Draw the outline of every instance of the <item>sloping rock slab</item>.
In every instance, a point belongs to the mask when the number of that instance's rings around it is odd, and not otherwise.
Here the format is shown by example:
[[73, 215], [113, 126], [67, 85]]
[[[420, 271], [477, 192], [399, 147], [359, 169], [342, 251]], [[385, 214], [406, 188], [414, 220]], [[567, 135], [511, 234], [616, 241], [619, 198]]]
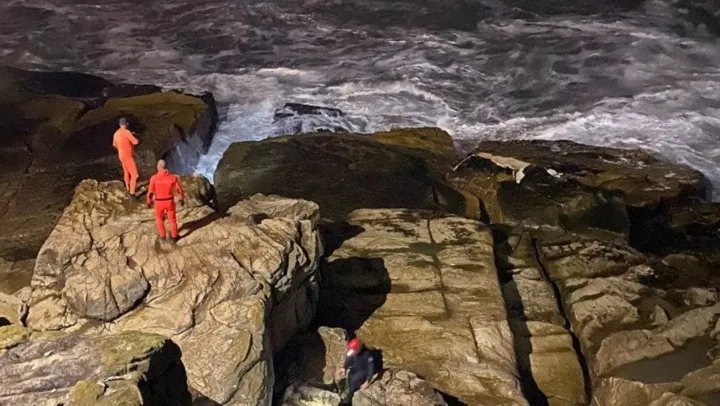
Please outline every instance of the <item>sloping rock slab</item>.
[[366, 390], [360, 391], [353, 397], [353, 405], [358, 406], [404, 406], [408, 405], [425, 406], [447, 406], [447, 404], [439, 394], [426, 382], [419, 378], [415, 374], [405, 371], [392, 369], [383, 372], [381, 376], [369, 386]]
[[117, 334], [87, 335], [34, 332], [16, 325], [0, 328], [0, 405], [44, 405], [48, 404], [85, 405], [114, 405], [121, 404], [130, 406], [147, 404], [169, 406], [190, 405], [190, 399], [183, 365], [180, 361], [180, 350], [171, 340], [158, 335], [128, 331]]
[[158, 240], [151, 208], [128, 202], [120, 185], [116, 182], [104, 183], [88, 180], [80, 184], [71, 203], [40, 251], [32, 280], [33, 290], [27, 322], [32, 328], [46, 330], [82, 330], [97, 334], [134, 330], [166, 335], [180, 346], [192, 388], [219, 404], [268, 404], [273, 387], [272, 352], [281, 348], [295, 333], [304, 329], [313, 318], [317, 296], [315, 273], [322, 250], [316, 228], [319, 217], [317, 205], [311, 202], [270, 196], [255, 196], [234, 206], [226, 215], [219, 215], [203, 203], [210, 186], [204, 178], [182, 178], [188, 197], [178, 213], [181, 240], [174, 246]]

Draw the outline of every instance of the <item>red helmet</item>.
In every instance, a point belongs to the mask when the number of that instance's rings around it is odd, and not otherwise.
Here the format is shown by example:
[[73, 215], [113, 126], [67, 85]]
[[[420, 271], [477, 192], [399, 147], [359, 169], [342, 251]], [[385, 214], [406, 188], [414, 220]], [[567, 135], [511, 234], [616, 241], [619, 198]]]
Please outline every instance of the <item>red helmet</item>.
[[350, 350], [357, 352], [360, 348], [361, 347], [361, 343], [359, 339], [357, 338], [353, 338], [347, 342], [347, 349]]

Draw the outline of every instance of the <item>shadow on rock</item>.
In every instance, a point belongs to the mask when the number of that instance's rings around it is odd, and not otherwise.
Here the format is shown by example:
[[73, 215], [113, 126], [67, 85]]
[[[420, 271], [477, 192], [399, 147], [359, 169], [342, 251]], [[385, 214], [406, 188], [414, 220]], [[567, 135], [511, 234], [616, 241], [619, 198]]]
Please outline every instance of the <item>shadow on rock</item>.
[[349, 257], [336, 259], [321, 265], [320, 297], [317, 315], [317, 322], [321, 325], [333, 327], [339, 327], [352, 332], [360, 328], [367, 319], [384, 304], [391, 287], [391, 281], [386, 267], [383, 258]]

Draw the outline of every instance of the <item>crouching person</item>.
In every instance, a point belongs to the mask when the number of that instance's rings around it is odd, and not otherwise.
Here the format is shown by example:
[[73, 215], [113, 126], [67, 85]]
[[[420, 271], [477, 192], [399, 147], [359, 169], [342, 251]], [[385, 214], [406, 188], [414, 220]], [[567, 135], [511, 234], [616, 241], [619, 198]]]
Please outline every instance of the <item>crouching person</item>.
[[347, 376], [348, 386], [348, 390], [343, 393], [340, 405], [351, 405], [354, 394], [359, 390], [364, 390], [371, 382], [376, 372], [376, 361], [371, 351], [367, 350], [358, 338], [351, 338], [347, 344], [347, 350], [343, 367], [342, 369], [338, 370], [338, 377]]

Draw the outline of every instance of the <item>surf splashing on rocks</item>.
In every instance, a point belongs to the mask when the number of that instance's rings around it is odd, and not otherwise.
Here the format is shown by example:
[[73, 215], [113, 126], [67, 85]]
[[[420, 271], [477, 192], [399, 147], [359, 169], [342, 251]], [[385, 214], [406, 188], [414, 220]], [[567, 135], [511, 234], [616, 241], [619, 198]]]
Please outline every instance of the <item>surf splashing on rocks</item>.
[[0, 62], [24, 68], [77, 70], [102, 75], [114, 80], [151, 83], [213, 93], [219, 102], [222, 121], [208, 154], [201, 159], [196, 171], [211, 178], [220, 156], [231, 143], [277, 136], [282, 130], [273, 125], [273, 112], [289, 101], [340, 108], [347, 114], [342, 117], [312, 117], [302, 128], [341, 128], [348, 131], [370, 132], [405, 126], [438, 126], [450, 132], [464, 153], [481, 139], [569, 139], [594, 145], [649, 149], [674, 162], [686, 163], [702, 171], [716, 186], [715, 198], [720, 198], [720, 45], [716, 39], [682, 28], [676, 13], [661, 0], [650, 1], [638, 10], [584, 8], [568, 4], [558, 14], [543, 16], [511, 6], [536, 3], [498, 0], [341, 1], [333, 2], [279, 0], [249, 4], [229, 0], [204, 3], [176, 0], [160, 2], [76, 0], [9, 0], [0, 5]]

